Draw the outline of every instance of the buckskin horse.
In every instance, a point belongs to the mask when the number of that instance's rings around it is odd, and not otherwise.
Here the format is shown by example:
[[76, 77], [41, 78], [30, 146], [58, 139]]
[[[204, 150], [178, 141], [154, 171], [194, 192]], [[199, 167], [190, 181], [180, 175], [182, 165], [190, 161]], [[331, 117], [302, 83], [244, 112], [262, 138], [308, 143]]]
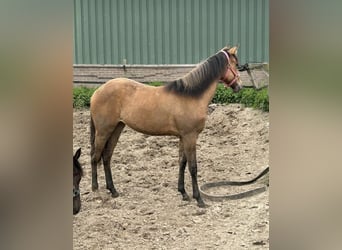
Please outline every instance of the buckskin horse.
[[191, 200], [184, 188], [184, 173], [187, 162], [191, 176], [193, 192], [193, 198], [196, 199], [199, 207], [205, 207], [199, 191], [197, 178], [196, 143], [199, 134], [204, 128], [207, 115], [207, 108], [214, 95], [219, 81], [223, 82], [226, 87], [231, 87], [235, 93], [241, 89], [241, 82], [238, 70], [237, 47], [225, 47], [200, 64], [183, 77], [179, 79], [158, 87], [149, 86], [127, 78], [118, 78], [110, 80], [98, 88], [91, 97], [90, 112], [90, 129], [92, 180], [92, 191], [98, 190], [97, 171], [97, 166], [102, 157], [106, 182], [106, 187], [115, 198], [119, 195], [113, 183], [110, 163], [114, 148], [125, 125], [139, 132], [150, 135], [170, 135], [179, 137], [179, 167], [178, 190], [182, 195], [183, 200]]

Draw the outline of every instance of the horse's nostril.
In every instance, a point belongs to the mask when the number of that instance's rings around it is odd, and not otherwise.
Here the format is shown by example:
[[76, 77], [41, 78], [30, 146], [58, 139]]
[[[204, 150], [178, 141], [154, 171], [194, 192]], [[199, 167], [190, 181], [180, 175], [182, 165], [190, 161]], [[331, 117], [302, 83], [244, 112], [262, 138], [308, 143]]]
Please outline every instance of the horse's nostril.
[[233, 89], [234, 94], [235, 93], [239, 92], [242, 88], [242, 86], [240, 85], [235, 86]]

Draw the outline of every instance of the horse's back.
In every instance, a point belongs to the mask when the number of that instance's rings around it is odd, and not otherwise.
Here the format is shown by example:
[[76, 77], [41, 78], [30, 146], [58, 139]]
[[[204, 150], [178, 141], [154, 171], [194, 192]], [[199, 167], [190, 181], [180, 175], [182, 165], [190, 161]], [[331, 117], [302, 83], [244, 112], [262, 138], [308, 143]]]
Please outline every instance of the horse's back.
[[137, 87], [140, 87], [144, 85], [144, 84], [138, 82], [131, 79], [125, 78], [117, 78], [110, 80], [105, 83], [102, 85], [95, 91], [93, 96], [100, 95], [110, 95], [114, 94], [119, 91], [123, 91], [130, 92], [134, 91]]
[[151, 93], [155, 92], [156, 88], [127, 78], [116, 78], [107, 82], [101, 86], [96, 90], [91, 98], [90, 107], [91, 115], [94, 119], [103, 120], [105, 116], [107, 120], [108, 119], [113, 119], [113, 123], [115, 123], [128, 113], [129, 114], [133, 114], [134, 107], [137, 107], [141, 99], [144, 100], [149, 100]]
[[142, 84], [133, 80], [126, 78], [117, 78], [110, 80], [102, 85], [95, 91], [90, 100], [91, 108], [95, 108], [98, 106], [102, 106], [102, 108], [105, 104], [109, 105], [113, 102], [116, 103], [119, 101], [121, 102], [125, 97], [130, 96], [135, 92], [136, 88], [142, 87], [140, 86], [144, 84]]

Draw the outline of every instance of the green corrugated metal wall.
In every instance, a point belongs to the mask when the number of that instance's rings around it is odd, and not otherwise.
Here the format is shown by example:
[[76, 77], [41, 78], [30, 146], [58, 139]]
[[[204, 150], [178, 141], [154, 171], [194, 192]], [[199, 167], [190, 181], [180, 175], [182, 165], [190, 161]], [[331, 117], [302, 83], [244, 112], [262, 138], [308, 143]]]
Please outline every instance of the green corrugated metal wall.
[[251, 62], [269, 62], [269, 0], [74, 0], [74, 64], [122, 64], [125, 58], [127, 64], [195, 64], [206, 58], [228, 44], [233, 45], [240, 44], [239, 55], [240, 63]]

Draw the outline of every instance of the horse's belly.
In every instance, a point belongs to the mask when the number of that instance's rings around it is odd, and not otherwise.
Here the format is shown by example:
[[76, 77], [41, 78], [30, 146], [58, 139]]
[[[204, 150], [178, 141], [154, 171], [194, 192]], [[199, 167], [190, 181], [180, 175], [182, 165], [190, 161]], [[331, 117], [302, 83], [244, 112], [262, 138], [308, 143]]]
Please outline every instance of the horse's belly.
[[172, 117], [166, 113], [160, 113], [155, 110], [137, 109], [136, 110], [132, 110], [132, 112], [124, 115], [121, 119], [126, 125], [135, 130], [142, 133], [152, 135], [179, 135], [175, 125]]
[[136, 131], [149, 135], [171, 135], [178, 136], [178, 132], [174, 130], [170, 129], [166, 129], [166, 128], [155, 130], [157, 129], [151, 129], [144, 127], [145, 128], [139, 127], [135, 127], [128, 125], [128, 126]]
[[178, 133], [176, 129], [168, 124], [164, 122], [155, 122], [147, 121], [138, 123], [123, 121], [123, 122], [131, 128], [139, 132], [150, 135], [178, 135]]

